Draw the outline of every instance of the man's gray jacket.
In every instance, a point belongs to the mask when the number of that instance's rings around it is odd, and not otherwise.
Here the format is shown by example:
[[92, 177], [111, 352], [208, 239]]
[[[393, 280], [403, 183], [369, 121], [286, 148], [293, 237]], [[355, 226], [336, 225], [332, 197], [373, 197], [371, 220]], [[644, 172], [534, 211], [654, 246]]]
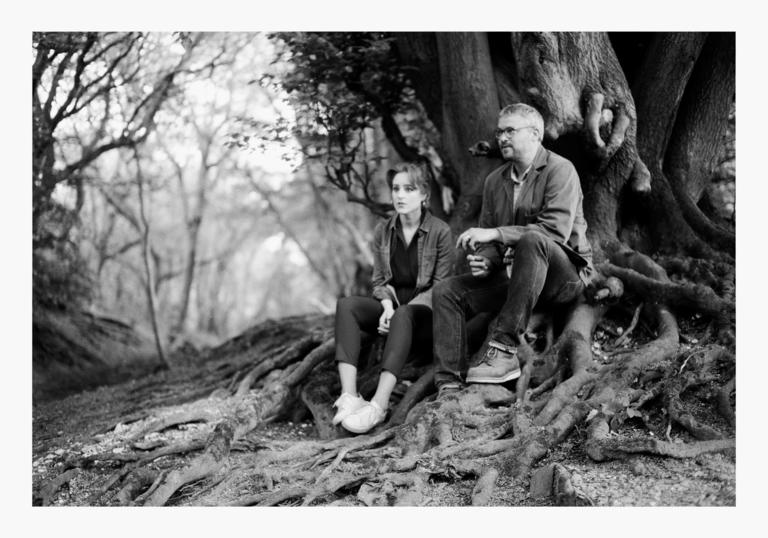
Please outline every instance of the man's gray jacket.
[[542, 145], [537, 153], [525, 180], [519, 188], [517, 199], [514, 199], [514, 185], [510, 176], [512, 162], [508, 162], [491, 172], [485, 179], [482, 206], [478, 226], [482, 228], [497, 228], [501, 234], [502, 244], [496, 243], [482, 245], [476, 253], [489, 259], [492, 271], [502, 267], [503, 246], [512, 246], [523, 232], [538, 231], [550, 237], [563, 248], [576, 267], [583, 282], [588, 285], [594, 273], [592, 262], [592, 250], [586, 236], [587, 224], [584, 218], [582, 204], [583, 197], [577, 172], [570, 161], [546, 149]]

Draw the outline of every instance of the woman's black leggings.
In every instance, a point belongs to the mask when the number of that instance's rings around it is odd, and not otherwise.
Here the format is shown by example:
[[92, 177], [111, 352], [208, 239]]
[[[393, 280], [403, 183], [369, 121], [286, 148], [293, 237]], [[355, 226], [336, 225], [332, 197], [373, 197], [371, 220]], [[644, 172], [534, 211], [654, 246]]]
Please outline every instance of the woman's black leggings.
[[[432, 309], [423, 305], [403, 305], [398, 307], [390, 321], [389, 331], [384, 348], [381, 368], [398, 376], [409, 355], [413, 343], [427, 350], [431, 350], [432, 336]], [[336, 360], [342, 362], [357, 366], [360, 353], [362, 333], [376, 335], [380, 317], [384, 309], [378, 300], [368, 297], [351, 296], [340, 299], [337, 303], [335, 322]]]

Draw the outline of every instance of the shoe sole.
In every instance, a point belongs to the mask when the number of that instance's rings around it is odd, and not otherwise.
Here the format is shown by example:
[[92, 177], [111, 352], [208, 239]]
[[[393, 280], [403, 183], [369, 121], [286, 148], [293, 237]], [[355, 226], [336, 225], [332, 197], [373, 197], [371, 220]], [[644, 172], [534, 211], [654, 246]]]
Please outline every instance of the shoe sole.
[[472, 377], [467, 376], [466, 381], [470, 383], [499, 384], [519, 378], [521, 375], [521, 370], [517, 369], [504, 376], [500, 377], [484, 377], [480, 376]]
[[384, 420], [382, 420], [382, 421], [375, 424], [369, 428], [367, 429], [356, 429], [352, 427], [347, 426], [342, 423], [342, 427], [349, 432], [359, 434], [366, 433], [372, 430], [384, 422]]

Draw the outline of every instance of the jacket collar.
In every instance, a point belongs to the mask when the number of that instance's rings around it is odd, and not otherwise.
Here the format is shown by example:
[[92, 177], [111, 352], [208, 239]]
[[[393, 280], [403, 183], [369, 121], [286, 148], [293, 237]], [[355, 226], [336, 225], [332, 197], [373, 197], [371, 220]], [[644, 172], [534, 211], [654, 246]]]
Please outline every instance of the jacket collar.
[[533, 184], [542, 169], [546, 167], [549, 157], [550, 152], [541, 145], [538, 150], [531, 165], [531, 168], [526, 179], [525, 183], [529, 185]]
[[[421, 222], [418, 229], [426, 233], [431, 229], [433, 217], [429, 209], [425, 208], [422, 212]], [[387, 224], [387, 228], [392, 231], [396, 228], [398, 215], [396, 212], [389, 220]]]
[[532, 163], [532, 169], [537, 171], [545, 167], [548, 161], [549, 155], [550, 152], [541, 144]]

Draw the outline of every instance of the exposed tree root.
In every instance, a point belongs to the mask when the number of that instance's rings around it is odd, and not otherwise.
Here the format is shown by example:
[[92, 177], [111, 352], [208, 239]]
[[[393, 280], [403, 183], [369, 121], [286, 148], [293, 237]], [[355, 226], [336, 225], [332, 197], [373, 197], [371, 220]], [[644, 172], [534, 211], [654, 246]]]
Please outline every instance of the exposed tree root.
[[[147, 453], [133, 452], [129, 453], [108, 451], [70, 462], [70, 466], [80, 467], [99, 460], [150, 461], [165, 455], [187, 452], [203, 448], [203, 453], [195, 458], [187, 465], [168, 474], [156, 487], [151, 495], [145, 495], [147, 505], [160, 505], [165, 503], [176, 490], [185, 484], [214, 474], [226, 464], [231, 444], [261, 422], [277, 415], [285, 404], [289, 391], [297, 384], [318, 364], [330, 356], [334, 346], [332, 338], [327, 340], [306, 355], [298, 365], [286, 373], [282, 382], [261, 393], [236, 396], [223, 400], [204, 400], [170, 411], [166, 414], [135, 425], [124, 438], [127, 442], [132, 443], [149, 433], [159, 431], [174, 425], [195, 421], [203, 421], [216, 424], [208, 439], [204, 441], [199, 437], [165, 446]], [[299, 342], [298, 347], [308, 348], [312, 342], [305, 340]], [[281, 360], [289, 354], [288, 350], [278, 356]], [[135, 491], [129, 487], [123, 491]], [[279, 361], [271, 361], [276, 365]]]
[[81, 469], [74, 468], [76, 469], [70, 469], [52, 479], [44, 484], [40, 489], [38, 496], [39, 501], [42, 506], [50, 506], [55, 495], [61, 487], [68, 483], [81, 473]]
[[573, 485], [570, 473], [561, 465], [555, 463], [553, 471], [552, 495], [557, 505], [562, 506], [590, 506], [594, 504], [592, 500], [582, 492], [576, 489]]
[[714, 247], [726, 253], [731, 257], [735, 257], [735, 233], [729, 230], [724, 229], [711, 221], [694, 202], [686, 191], [685, 187], [684, 174], [681, 170], [676, 169], [668, 174], [671, 189], [686, 221], [697, 234]]
[[[426, 398], [433, 390], [433, 368], [409, 368], [409, 375], [420, 377], [410, 384], [385, 425], [366, 435], [340, 438], [330, 424], [335, 375], [332, 365], [334, 339], [312, 335], [262, 358], [241, 377], [234, 374], [227, 383], [231, 391], [246, 384], [255, 389], [159, 410], [155, 415], [121, 427], [119, 434], [112, 433], [124, 450], [115, 452], [111, 447], [75, 462], [79, 466], [93, 466], [98, 461], [124, 461], [128, 465], [111, 475], [103, 487], [102, 494], [126, 475], [113, 503], [166, 505], [179, 490], [198, 492], [185, 503], [249, 505], [361, 503], [371, 505], [419, 505], [427, 502], [430, 479], [475, 479], [475, 487], [466, 502], [477, 505], [492, 504], [498, 480], [525, 482], [538, 462], [582, 424], [589, 423], [588, 455], [600, 461], [637, 452], [682, 457], [733, 447], [733, 440], [719, 439], [685, 445], [650, 439], [635, 440], [612, 434], [627, 418], [641, 416], [639, 407], [660, 403], [674, 422], [709, 439], [715, 436], [684, 411], [680, 397], [686, 390], [712, 379], [713, 367], [727, 351], [718, 347], [698, 348], [676, 362], [680, 337], [675, 316], [653, 298], [657, 286], [672, 286], [662, 269], [646, 257], [630, 255], [620, 258], [654, 277], [609, 264], [612, 271], [639, 281], [651, 295], [644, 310], [658, 337], [640, 347], [612, 355], [605, 365], [592, 359], [592, 333], [610, 306], [584, 302], [574, 305], [556, 342], [537, 352], [527, 345], [519, 347], [523, 373], [512, 390], [500, 385], [473, 385], [437, 401]], [[293, 413], [298, 401], [311, 410], [322, 440], [294, 442], [266, 441], [247, 435], [260, 424]], [[556, 504], [583, 505], [592, 501], [575, 489], [565, 468], [553, 468], [549, 495]], [[186, 464], [160, 470], [142, 466], [160, 457], [199, 451]], [[197, 422], [187, 436], [171, 442], [159, 440], [173, 434], [175, 426]], [[374, 390], [377, 371], [361, 376], [361, 390]], [[242, 489], [251, 492], [236, 498], [222, 498]], [[232, 451], [237, 451], [237, 473], [233, 471]], [[630, 325], [639, 323], [639, 309]]]
[[618, 348], [628, 341], [630, 336], [637, 326], [640, 317], [640, 313], [642, 309], [643, 305], [642, 303], [635, 308], [630, 324], [622, 333], [611, 345], [608, 351], [610, 351]]
[[529, 391], [525, 396], [524, 403], [528, 404], [531, 400], [552, 389], [563, 381], [565, 373], [565, 365], [560, 365], [551, 376], [545, 379], [537, 386]]
[[234, 396], [237, 397], [244, 397], [256, 381], [271, 371], [282, 368], [303, 357], [312, 349], [318, 346], [322, 341], [319, 335], [315, 334], [304, 338], [296, 343], [287, 348], [284, 352], [270, 359], [264, 360], [255, 367], [242, 379]]
[[132, 504], [133, 500], [139, 496], [142, 491], [146, 490], [156, 483], [161, 474], [160, 472], [147, 468], [140, 468], [130, 473], [123, 482], [121, 489], [116, 495], [116, 499], [119, 505], [126, 506]]
[[701, 423], [689, 412], [685, 409], [681, 400], [681, 395], [685, 390], [704, 383], [713, 379], [709, 371], [717, 357], [725, 351], [721, 348], [714, 347], [707, 349], [695, 356], [689, 355], [684, 361], [679, 371], [683, 372], [680, 376], [668, 375], [664, 384], [663, 392], [666, 408], [670, 419], [687, 430], [697, 439], [705, 440], [722, 439], [723, 435], [713, 428]]
[[317, 364], [330, 357], [333, 350], [334, 341], [329, 339], [309, 353], [295, 369], [288, 374], [282, 382], [258, 395], [237, 396], [232, 398], [227, 412], [215, 428], [202, 455], [197, 457], [182, 469], [174, 471], [152, 496], [147, 499], [146, 505], [163, 505], [177, 489], [187, 483], [208, 476], [222, 467], [226, 462], [231, 443], [253, 429], [261, 422], [278, 414], [281, 410], [289, 390], [301, 381]]
[[149, 462], [161, 457], [166, 456], [186, 453], [201, 449], [205, 447], [205, 438], [193, 438], [184, 441], [178, 442], [146, 452], [118, 452], [108, 451], [89, 456], [78, 458], [68, 462], [68, 466], [73, 467], [87, 467], [99, 461]]
[[606, 420], [597, 420], [590, 426], [590, 437], [585, 446], [588, 455], [595, 461], [604, 461], [623, 458], [632, 454], [643, 453], [676, 458], [691, 458], [705, 453], [722, 451], [735, 448], [735, 439], [722, 439], [689, 443], [678, 443], [663, 441], [658, 439], [647, 437], [636, 439], [621, 439], [609, 437], [609, 428]]
[[225, 421], [216, 426], [203, 454], [195, 458], [194, 463], [186, 467], [171, 472], [157, 488], [152, 495], [147, 498], [145, 505], [152, 506], [161, 506], [183, 485], [213, 474], [226, 464], [226, 459], [229, 454], [230, 444], [234, 433], [230, 429], [230, 425]]
[[731, 427], [736, 427], [735, 413], [730, 402], [731, 395], [735, 390], [735, 377], [734, 375], [718, 393], [718, 409], [720, 413], [728, 422]]
[[722, 299], [710, 288], [695, 284], [683, 285], [655, 280], [630, 269], [622, 268], [609, 263], [601, 265], [601, 271], [621, 279], [629, 287], [650, 300], [665, 304], [671, 304], [694, 311], [702, 312], [728, 325], [735, 307], [733, 303]]
[[433, 382], [434, 378], [434, 367], [429, 367], [418, 379], [416, 382], [411, 384], [401, 400], [391, 415], [386, 427], [392, 427], [402, 424], [405, 420], [410, 410], [427, 395], [434, 390]]
[[159, 417], [150, 419], [127, 438], [128, 442], [133, 442], [143, 438], [149, 433], [158, 432], [177, 425], [195, 422], [213, 422], [220, 418], [220, 409], [212, 406], [207, 400], [202, 400], [176, 410], [166, 415]]
[[595, 504], [588, 496], [574, 487], [570, 473], [560, 464], [548, 465], [536, 470], [531, 478], [530, 491], [530, 496], [537, 499], [552, 498], [555, 504], [561, 506], [587, 506]]
[[331, 391], [335, 383], [337, 375], [333, 371], [329, 370], [321, 372], [309, 383], [305, 384], [301, 390], [301, 400], [310, 412], [313, 418], [318, 435], [321, 439], [332, 439], [338, 436], [338, 429], [332, 425], [332, 420], [334, 413], [332, 405], [335, 398]]
[[483, 506], [488, 505], [494, 490], [495, 485], [499, 475], [499, 471], [495, 468], [492, 467], [485, 470], [478, 479], [472, 492], [471, 503], [474, 506]]

